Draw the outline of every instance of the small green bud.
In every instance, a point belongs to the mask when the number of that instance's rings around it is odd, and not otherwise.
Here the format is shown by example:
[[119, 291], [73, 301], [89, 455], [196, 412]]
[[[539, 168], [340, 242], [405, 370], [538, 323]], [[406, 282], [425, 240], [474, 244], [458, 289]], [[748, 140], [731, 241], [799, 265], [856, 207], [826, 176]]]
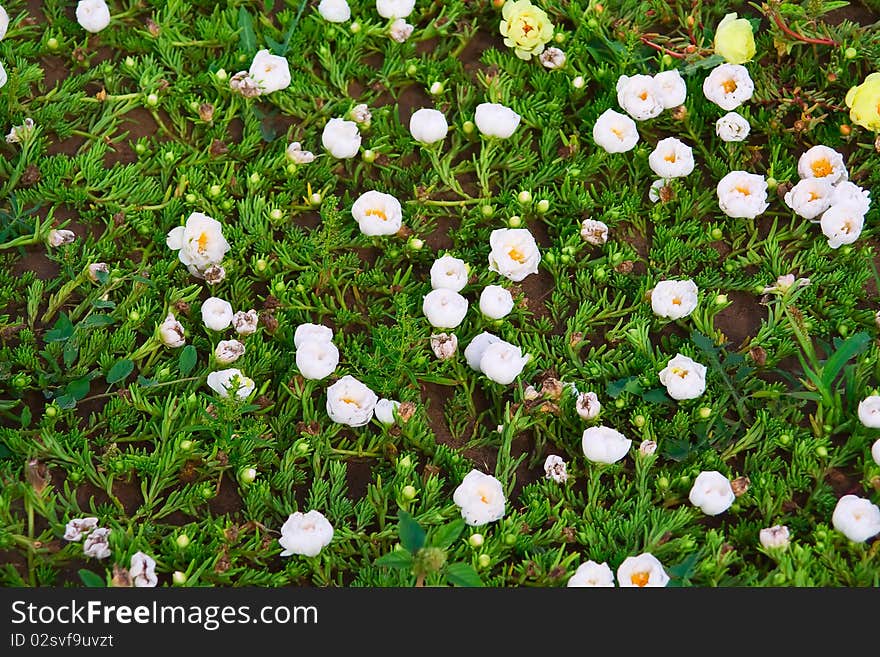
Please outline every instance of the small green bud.
[[822, 445], [816, 447], [815, 452], [818, 457], [823, 458], [827, 458], [828, 456], [828, 451], [826, 447]]
[[620, 397], [615, 400], [614, 404], [616, 408], [620, 409], [624, 407], [626, 403], [624, 399]]
[[715, 306], [716, 305], [724, 305], [728, 303], [728, 299], [727, 295], [723, 294], [718, 294], [714, 299]]
[[711, 416], [713, 408], [707, 407], [703, 406], [698, 410], [698, 414], [701, 419], [707, 419]]
[[657, 481], [658, 487], [661, 489], [666, 489], [668, 488], [670, 484], [669, 479], [665, 476], [661, 476]]
[[641, 428], [646, 424], [646, 419], [643, 415], [639, 414], [634, 417], [633, 421], [636, 427]]
[[571, 255], [566, 253], [563, 253], [560, 258], [560, 261], [564, 264], [569, 264], [571, 263], [573, 259]]
[[530, 191], [526, 190], [521, 190], [518, 195], [518, 202], [523, 205], [531, 203], [532, 199], [532, 195]]
[[261, 273], [266, 271], [268, 267], [268, 262], [264, 259], [261, 258], [256, 261], [255, 266], [256, 271]]
[[481, 554], [478, 558], [478, 566], [483, 569], [488, 568], [491, 564], [491, 557], [487, 554]]
[[214, 184], [209, 187], [208, 192], [209, 196], [215, 197], [219, 196], [222, 192], [222, 187], [218, 184]]
[[538, 201], [536, 207], [536, 211], [540, 214], [544, 214], [548, 212], [550, 208], [550, 201], [547, 199], [542, 199]]
[[360, 32], [361, 30], [361, 25], [357, 22], [352, 22], [350, 25], [349, 29], [352, 34], [356, 34]]
[[140, 155], [142, 155], [146, 153], [147, 152], [147, 148], [145, 144], [141, 143], [137, 143], [135, 146], [135, 152]]
[[443, 83], [439, 81], [435, 81], [430, 85], [429, 90], [429, 94], [436, 96], [442, 94], [445, 88]]
[[190, 544], [190, 539], [185, 533], [177, 536], [175, 540], [176, 543], [179, 548], [184, 549]]
[[410, 77], [414, 77], [416, 75], [418, 71], [418, 67], [414, 64], [409, 64], [406, 70], [406, 75]]
[[275, 292], [280, 293], [284, 292], [286, 289], [286, 285], [283, 281], [279, 281], [274, 284], [273, 288]]
[[244, 468], [239, 472], [240, 481], [244, 484], [250, 484], [254, 482], [256, 478], [258, 473], [255, 468], [250, 467], [248, 468]]
[[522, 224], [522, 220], [520, 216], [516, 215], [511, 215], [513, 216], [509, 217], [507, 223], [510, 228], [519, 228]]
[[172, 162], [176, 160], [176, 156], [174, 152], [172, 151], [166, 151], [163, 156], [166, 161], [168, 162]]
[[180, 450], [186, 452], [192, 449], [194, 444], [192, 440], [185, 439], [181, 441], [179, 446]]
[[481, 208], [481, 214], [486, 218], [491, 218], [494, 214], [494, 207], [490, 205], [482, 205]]
[[58, 407], [53, 404], [51, 404], [45, 407], [44, 414], [49, 418], [55, 418], [58, 414]]
[[252, 172], [248, 178], [249, 183], [253, 185], [259, 184], [261, 180], [261, 175], [257, 172]]
[[304, 441], [297, 444], [296, 450], [300, 455], [304, 455], [308, 452], [310, 448], [307, 442]]
[[779, 442], [782, 444], [787, 446], [787, 445], [791, 444], [792, 440], [792, 436], [789, 434], [783, 434], [779, 436]]
[[154, 93], [149, 93], [146, 98], [146, 103], [148, 106], [155, 107], [159, 105], [159, 99], [158, 95]]
[[172, 575], [172, 580], [173, 584], [177, 586], [181, 586], [186, 583], [187, 579], [186, 574], [181, 571], [175, 571]]
[[366, 149], [362, 154], [362, 158], [364, 162], [368, 163], [372, 163], [376, 160], [377, 156], [376, 152], [371, 149]]
[[596, 280], [600, 281], [606, 279], [607, 273], [605, 269], [601, 267], [597, 267], [593, 272], [593, 276]]
[[468, 538], [468, 542], [471, 547], [476, 548], [481, 547], [484, 543], [484, 536], [479, 533], [475, 533]]
[[847, 59], [854, 59], [858, 54], [857, 48], [851, 47], [847, 47], [844, 52], [844, 57]]
[[278, 208], [273, 208], [269, 214], [270, 218], [274, 221], [278, 221], [282, 219], [284, 215], [282, 210]]
[[128, 313], [128, 317], [129, 321], [134, 322], [138, 322], [141, 318], [140, 314], [137, 310], [133, 310]]
[[408, 244], [411, 249], [415, 251], [420, 251], [424, 246], [424, 241], [418, 238], [413, 237], [409, 240]]
[[398, 459], [397, 463], [397, 467], [401, 469], [406, 470], [412, 467], [412, 461], [410, 455], [405, 455], [399, 459]]
[[465, 121], [462, 126], [462, 131], [463, 129], [464, 134], [469, 135], [473, 134], [476, 128], [475, 124], [471, 121]]
[[503, 543], [507, 546], [512, 546], [516, 544], [517, 538], [515, 534], [508, 533], [504, 535], [503, 539]]
[[192, 193], [188, 193], [185, 195], [185, 199], [187, 203], [195, 203], [197, 199], [196, 195]]
[[671, 66], [673, 64], [673, 60], [672, 56], [667, 53], [666, 53], [662, 56], [661, 60], [664, 66], [667, 67]]
[[295, 174], [297, 170], [297, 166], [295, 163], [291, 162], [286, 165], [285, 169], [288, 175], [293, 175]]
[[723, 232], [720, 228], [716, 227], [711, 230], [710, 235], [712, 239], [717, 241], [723, 239]]
[[405, 485], [401, 492], [403, 498], [408, 501], [412, 501], [416, 496], [417, 492], [415, 487], [411, 485]]
[[47, 47], [51, 50], [57, 50], [60, 46], [59, 40], [54, 37], [50, 37], [47, 41]]
[[215, 74], [216, 77], [220, 82], [224, 82], [228, 80], [228, 73], [224, 70], [226, 69], [219, 69]]
[[572, 86], [577, 90], [583, 89], [586, 83], [584, 77], [579, 75], [572, 79]]
[[309, 198], [309, 202], [312, 207], [317, 207], [321, 205], [323, 199], [321, 194], [318, 192], [313, 192]]
[[772, 191], [776, 189], [778, 186], [778, 182], [775, 178], [771, 176], [766, 179], [766, 183], [768, 188], [768, 190]]
[[226, 200], [222, 201], [221, 206], [224, 210], [230, 210], [234, 207], [234, 203], [232, 199], [224, 199]]
[[296, 284], [294, 289], [297, 294], [304, 294], [306, 291], [305, 285], [299, 283], [297, 284]]

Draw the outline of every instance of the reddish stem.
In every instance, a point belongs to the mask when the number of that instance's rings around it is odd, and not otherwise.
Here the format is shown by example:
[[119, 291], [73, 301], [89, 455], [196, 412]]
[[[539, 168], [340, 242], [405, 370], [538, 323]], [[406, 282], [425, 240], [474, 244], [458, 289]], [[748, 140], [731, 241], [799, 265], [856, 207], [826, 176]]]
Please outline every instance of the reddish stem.
[[673, 51], [651, 41], [647, 37], [643, 36], [640, 38], [643, 43], [648, 46], [654, 49], [669, 55], [675, 58], [681, 59], [685, 59], [686, 56], [684, 54]]
[[792, 38], [802, 42], [819, 45], [832, 46], [838, 46], [838, 43], [831, 39], [820, 39], [807, 37], [795, 32], [789, 28], [778, 14], [774, 12], [772, 13], [772, 17], [777, 26], [786, 34]]

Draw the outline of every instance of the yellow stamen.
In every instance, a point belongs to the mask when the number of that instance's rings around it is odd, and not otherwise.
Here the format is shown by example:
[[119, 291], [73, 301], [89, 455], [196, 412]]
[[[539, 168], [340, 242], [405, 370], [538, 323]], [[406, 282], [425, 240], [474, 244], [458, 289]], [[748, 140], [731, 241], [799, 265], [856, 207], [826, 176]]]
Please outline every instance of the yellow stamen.
[[644, 91], [639, 94], [638, 95], [639, 98], [644, 101], [647, 100], [648, 95], [647, 92], [648, 91]]
[[671, 369], [671, 373], [678, 376], [683, 379], [686, 378], [689, 372], [690, 371], [678, 368], [676, 368], [675, 367]]
[[673, 297], [672, 301], [671, 301], [673, 305], [680, 305], [683, 303], [682, 302], [681, 298], [677, 297]]
[[734, 79], [729, 79], [722, 82], [722, 86], [726, 94], [727, 93], [734, 93], [737, 89], [737, 85]]
[[819, 195], [812, 191], [809, 192], [809, 197], [808, 201], [810, 202], [819, 199], [820, 197]]
[[198, 238], [197, 242], [199, 251], [203, 251], [206, 250], [209, 237], [207, 232], [202, 232]]
[[521, 264], [525, 262], [526, 258], [524, 254], [515, 247], [509, 250], [508, 254], [511, 259]]
[[623, 131], [617, 128], [611, 128], [611, 132], [619, 139], [623, 139], [624, 133], [623, 135]]
[[664, 160], [671, 163], [675, 163], [676, 161], [676, 156], [674, 152], [667, 154], [664, 158]]
[[825, 177], [832, 174], [833, 168], [828, 159], [823, 157], [813, 161], [810, 165], [810, 167], [815, 177], [820, 178]]
[[638, 587], [643, 587], [647, 585], [649, 581], [650, 576], [648, 572], [639, 572], [631, 574], [630, 580], [632, 584]]
[[735, 187], [734, 186], [734, 190], [739, 192], [740, 193], [745, 196], [750, 196], [752, 191], [748, 188], [740, 185]]
[[386, 214], [383, 210], [379, 209], [368, 209], [365, 213], [366, 216], [375, 216], [379, 218], [384, 221], [389, 220]]
[[341, 401], [346, 404], [351, 404], [359, 408], [360, 408], [360, 405], [358, 401], [354, 399], [346, 397], [342, 397]]

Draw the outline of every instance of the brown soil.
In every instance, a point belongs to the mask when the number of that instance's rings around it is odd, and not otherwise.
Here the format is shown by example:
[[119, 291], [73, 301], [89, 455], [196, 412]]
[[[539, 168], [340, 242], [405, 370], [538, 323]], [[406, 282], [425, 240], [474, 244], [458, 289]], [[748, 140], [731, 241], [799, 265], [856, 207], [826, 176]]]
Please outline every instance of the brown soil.
[[715, 320], [716, 328], [720, 329], [731, 343], [732, 348], [738, 350], [746, 348], [751, 338], [755, 337], [762, 324], [765, 312], [763, 307], [759, 303], [759, 299], [756, 295], [745, 292], [730, 292], [726, 294], [731, 304], [716, 315]]

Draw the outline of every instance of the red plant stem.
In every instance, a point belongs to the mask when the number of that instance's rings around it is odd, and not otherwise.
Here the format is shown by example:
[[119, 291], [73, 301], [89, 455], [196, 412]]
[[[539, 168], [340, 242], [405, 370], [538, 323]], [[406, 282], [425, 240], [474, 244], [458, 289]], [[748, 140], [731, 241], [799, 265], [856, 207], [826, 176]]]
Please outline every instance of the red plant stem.
[[812, 44], [830, 46], [838, 46], [838, 43], [831, 39], [818, 39], [804, 36], [795, 32], [788, 27], [777, 13], [773, 12], [772, 15], [774, 21], [779, 28], [787, 35], [799, 41]]
[[643, 43], [648, 46], [654, 49], [669, 55], [675, 58], [684, 59], [685, 55], [668, 49], [663, 46], [650, 41], [646, 36], [639, 37]]

